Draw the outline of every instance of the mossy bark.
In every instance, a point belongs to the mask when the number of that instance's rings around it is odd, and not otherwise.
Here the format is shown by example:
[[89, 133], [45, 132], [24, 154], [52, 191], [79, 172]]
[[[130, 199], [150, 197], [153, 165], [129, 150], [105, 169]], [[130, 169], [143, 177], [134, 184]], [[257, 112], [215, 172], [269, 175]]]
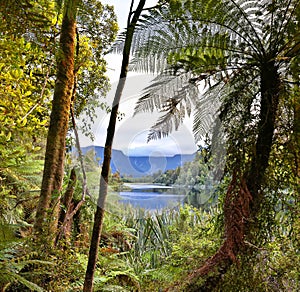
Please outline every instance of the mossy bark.
[[57, 73], [50, 119], [50, 124], [48, 132], [41, 192], [37, 209], [34, 230], [37, 235], [52, 235], [53, 239], [55, 238], [58, 216], [60, 195], [62, 187], [62, 183], [64, 174], [64, 164], [66, 141], [66, 136], [68, 128], [72, 91], [74, 83], [74, 53], [76, 37], [76, 24], [75, 20], [76, 16], [74, 9], [77, 0], [70, 0], [65, 2], [65, 10], [61, 30], [59, 51], [57, 55]]

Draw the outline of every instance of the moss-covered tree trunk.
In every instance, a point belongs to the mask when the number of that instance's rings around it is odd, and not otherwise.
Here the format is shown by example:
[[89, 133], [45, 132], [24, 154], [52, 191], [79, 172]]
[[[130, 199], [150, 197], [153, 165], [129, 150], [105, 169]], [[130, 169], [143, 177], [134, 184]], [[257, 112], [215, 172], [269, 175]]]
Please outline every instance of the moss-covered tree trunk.
[[100, 180], [100, 188], [96, 212], [94, 218], [94, 222], [91, 243], [89, 253], [88, 265], [87, 266], [83, 292], [92, 292], [93, 288], [93, 284], [94, 274], [98, 257], [98, 251], [102, 229], [105, 210], [104, 211], [104, 206], [106, 199], [108, 187], [108, 178], [110, 167], [111, 156], [113, 139], [114, 139], [115, 129], [117, 118], [119, 104], [127, 76], [131, 45], [135, 28], [138, 20], [145, 4], [146, 0], [140, 0], [135, 12], [132, 11], [134, 0], [132, 0], [131, 6], [128, 18], [126, 35], [124, 45], [122, 62], [120, 76], [114, 99], [108, 127], [104, 152], [104, 157]]
[[[261, 70], [261, 91], [260, 111], [255, 150], [252, 154], [247, 173], [242, 173], [237, 170], [233, 175], [232, 180], [227, 191], [224, 203], [224, 219], [225, 227], [224, 242], [215, 255], [210, 258], [197, 270], [190, 275], [188, 280], [187, 291], [212, 291], [218, 285], [222, 275], [226, 273], [231, 264], [235, 262], [237, 255], [244, 249], [245, 240], [251, 238], [251, 234], [257, 222], [256, 216], [260, 213], [263, 197], [263, 193], [261, 189], [263, 185], [263, 181], [269, 161], [270, 154], [273, 142], [274, 130], [280, 90], [280, 81], [278, 71], [273, 61], [263, 63]], [[205, 281], [198, 285], [197, 282], [200, 277], [205, 277]]]
[[48, 132], [44, 168], [41, 192], [37, 209], [34, 230], [37, 235], [52, 235], [54, 240], [57, 225], [59, 206], [59, 201], [64, 173], [64, 164], [65, 152], [66, 136], [68, 129], [71, 99], [74, 80], [73, 74], [74, 68], [74, 52], [76, 36], [76, 14], [77, 0], [66, 0], [64, 7], [64, 13], [61, 30], [59, 49], [57, 56], [57, 73], [52, 106], [52, 110], [50, 118], [50, 124]]

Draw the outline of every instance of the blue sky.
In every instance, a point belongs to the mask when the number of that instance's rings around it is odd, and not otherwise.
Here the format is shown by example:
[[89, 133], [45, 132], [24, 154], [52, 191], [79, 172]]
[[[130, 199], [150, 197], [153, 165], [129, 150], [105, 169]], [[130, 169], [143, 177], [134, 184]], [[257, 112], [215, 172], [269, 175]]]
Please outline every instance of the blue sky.
[[[143, 155], [164, 156], [171, 156], [180, 153], [189, 154], [195, 152], [197, 148], [195, 144], [191, 129], [192, 125], [191, 119], [187, 119], [177, 132], [171, 133], [169, 137], [147, 143], [147, 136], [150, 128], [155, 122], [159, 116], [159, 113], [141, 113], [133, 117], [134, 109], [136, 101], [141, 95], [143, 90], [155, 76], [140, 74], [131, 72], [128, 76], [122, 98], [120, 104], [120, 112], [125, 114], [124, 118], [117, 124], [113, 147], [115, 149], [122, 150], [125, 154], [129, 154], [135, 156]], [[98, 116], [93, 127], [95, 137], [94, 143], [81, 135], [81, 145], [86, 146], [91, 145], [104, 146], [109, 116], [99, 109]], [[116, 86], [118, 79], [122, 56], [116, 54], [107, 56], [108, 66], [108, 74], [112, 84], [112, 88], [106, 99], [108, 104], [112, 104]], [[120, 28], [125, 28], [127, 17], [131, 1], [125, 0], [106, 0], [101, 2], [115, 6], [115, 11], [117, 15]], [[155, 5], [156, 0], [147, 0], [146, 5], [147, 7]]]

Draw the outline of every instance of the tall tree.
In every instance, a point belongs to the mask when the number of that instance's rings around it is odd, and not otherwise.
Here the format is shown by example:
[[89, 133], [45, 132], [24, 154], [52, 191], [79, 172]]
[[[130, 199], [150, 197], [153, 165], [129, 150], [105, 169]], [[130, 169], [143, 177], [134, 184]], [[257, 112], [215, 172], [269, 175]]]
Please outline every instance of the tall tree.
[[[266, 195], [265, 181], [271, 154], [276, 138], [275, 133], [279, 126], [278, 118], [285, 113], [284, 101], [293, 91], [293, 84], [299, 85], [299, 69], [291, 68], [300, 52], [299, 33], [299, 0], [281, 1], [218, 0], [180, 1], [174, 0], [162, 9], [146, 19], [144, 26], [140, 27], [140, 36], [136, 42], [135, 68], [150, 70], [161, 68], [163, 72], [148, 89], [148, 93], [141, 98], [137, 106], [137, 111], [150, 111], [157, 107], [167, 113], [153, 127], [149, 138], [159, 138], [167, 134], [182, 121], [182, 116], [190, 112], [190, 104], [194, 103], [196, 107], [194, 127], [197, 135], [202, 126], [205, 104], [213, 100], [220, 102], [219, 116], [226, 129], [227, 140], [227, 168], [231, 177], [224, 203], [224, 242], [215, 255], [211, 257], [198, 269], [190, 275], [187, 291], [211, 291], [244, 248], [246, 239], [254, 244], [257, 236], [258, 222]], [[191, 88], [194, 84], [203, 86], [204, 82], [207, 90], [201, 98], [191, 94]], [[296, 115], [286, 118], [290, 121], [294, 120], [298, 124]], [[197, 285], [198, 277], [205, 277], [205, 281]], [[178, 91], [173, 90], [174, 84], [179, 85]], [[292, 139], [288, 136], [284, 139]]]
[[[53, 228], [47, 228], [51, 234], [55, 235], [54, 231], [58, 218], [56, 218], [58, 215], [57, 209], [59, 205], [59, 200], [64, 172], [64, 161], [66, 140], [66, 136], [68, 128], [72, 93], [74, 82], [74, 57], [76, 38], [76, 19], [78, 0], [66, 0], [64, 4], [64, 10], [61, 31], [59, 49], [57, 56], [57, 72], [49, 129], [47, 139], [47, 144], [46, 148], [44, 169], [41, 192], [36, 214], [36, 220], [34, 226], [35, 232], [41, 234], [45, 231], [44, 229], [46, 221], [51, 220], [46, 223]], [[49, 215], [50, 206], [52, 209]], [[52, 199], [55, 195], [55, 200]]]
[[102, 229], [105, 211], [104, 207], [108, 189], [108, 179], [110, 167], [111, 156], [113, 139], [114, 139], [115, 129], [120, 101], [125, 84], [127, 74], [132, 41], [136, 25], [143, 10], [146, 0], [140, 0], [135, 11], [133, 11], [134, 0], [132, 0], [128, 17], [127, 24], [126, 34], [124, 42], [123, 55], [120, 76], [113, 103], [107, 133], [104, 152], [104, 157], [101, 174], [99, 195], [97, 203], [97, 207], [94, 219], [94, 223], [89, 253], [88, 264], [87, 266], [83, 291], [90, 292], [93, 290], [93, 282], [97, 259], [98, 257], [98, 252]]
[[[55, 8], [52, 1], [44, 0], [40, 1], [37, 5], [33, 5], [31, 1], [20, 1], [10, 0], [0, 2], [0, 16], [1, 20], [0, 29], [0, 121], [0, 176], [1, 184], [0, 191], [2, 200], [1, 204], [4, 208], [9, 200], [11, 204], [27, 199], [32, 201], [36, 196], [27, 190], [40, 188], [40, 168], [41, 158], [44, 153], [44, 144], [47, 131], [48, 116], [50, 111], [50, 90], [53, 84], [51, 77], [53, 70], [51, 64], [53, 56], [51, 52], [55, 44], [51, 40], [53, 29], [53, 19], [55, 15]], [[26, 178], [26, 173], [36, 173], [38, 180], [31, 176]], [[32, 212], [35, 207], [32, 203]], [[25, 187], [24, 181], [28, 182]], [[4, 218], [4, 213], [0, 212]]]

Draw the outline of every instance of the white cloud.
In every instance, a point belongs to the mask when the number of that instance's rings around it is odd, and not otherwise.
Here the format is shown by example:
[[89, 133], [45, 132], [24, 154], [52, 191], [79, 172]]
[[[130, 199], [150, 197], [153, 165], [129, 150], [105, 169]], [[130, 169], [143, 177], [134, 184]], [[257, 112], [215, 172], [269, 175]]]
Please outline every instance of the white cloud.
[[[181, 126], [179, 131], [170, 134], [169, 138], [147, 142], [147, 138], [150, 128], [156, 121], [160, 115], [158, 112], [148, 113], [150, 112], [140, 113], [134, 116], [134, 107], [139, 96], [141, 96], [142, 91], [149, 83], [153, 76], [145, 75], [135, 75], [127, 78], [119, 109], [121, 113], [125, 114], [122, 120], [117, 122], [113, 148], [121, 150], [126, 154], [137, 155], [148, 154], [154, 152], [170, 156], [179, 153], [192, 153], [196, 151], [196, 148], [191, 130], [191, 119], [187, 119], [185, 124]], [[104, 146], [106, 137], [106, 131], [109, 120], [109, 114], [107, 114], [103, 111], [99, 110], [99, 114], [94, 126], [94, 132], [96, 139], [93, 144], [96, 145]], [[107, 98], [107, 102], [111, 105], [116, 87], [116, 83], [113, 83], [111, 91]], [[90, 145], [91, 141], [86, 141], [85, 145]]]
[[[104, 5], [105, 4], [113, 5], [114, 7], [115, 12], [117, 16], [118, 22], [120, 29], [124, 29], [126, 26], [128, 15], [129, 10], [130, 8], [131, 0], [103, 0], [101, 1]], [[159, 1], [157, 0], [147, 0], [146, 3], [145, 8], [151, 7], [155, 5]], [[134, 4], [135, 4], [134, 7], [136, 7], [137, 6], [139, 1], [137, 0], [136, 0]]]
[[[163, 155], [171, 156], [180, 153], [194, 153], [197, 149], [194, 142], [193, 136], [191, 132], [192, 127], [191, 119], [187, 119], [178, 132], [171, 133], [169, 137], [159, 140], [147, 142], [148, 131], [160, 115], [157, 113], [142, 113], [133, 117], [135, 104], [137, 100], [141, 95], [143, 90], [155, 76], [131, 72], [128, 75], [122, 97], [119, 109], [126, 116], [117, 124], [114, 141], [113, 148], [121, 150], [126, 154], [137, 155], [147, 155], [151, 153], [158, 156]], [[98, 117], [94, 123], [93, 130], [95, 137], [94, 143], [81, 134], [81, 146], [96, 145], [104, 146], [109, 117], [102, 109], [97, 109]], [[122, 55], [111, 54], [106, 57], [108, 64], [108, 74], [113, 87], [106, 98], [107, 105], [111, 105], [113, 100], [121, 66]], [[119, 26], [122, 28], [126, 26], [127, 17], [131, 0], [120, 1], [114, 0], [106, 0], [101, 3], [114, 5], [118, 18]], [[148, 7], [155, 5], [158, 0], [147, 0], [146, 5]]]

